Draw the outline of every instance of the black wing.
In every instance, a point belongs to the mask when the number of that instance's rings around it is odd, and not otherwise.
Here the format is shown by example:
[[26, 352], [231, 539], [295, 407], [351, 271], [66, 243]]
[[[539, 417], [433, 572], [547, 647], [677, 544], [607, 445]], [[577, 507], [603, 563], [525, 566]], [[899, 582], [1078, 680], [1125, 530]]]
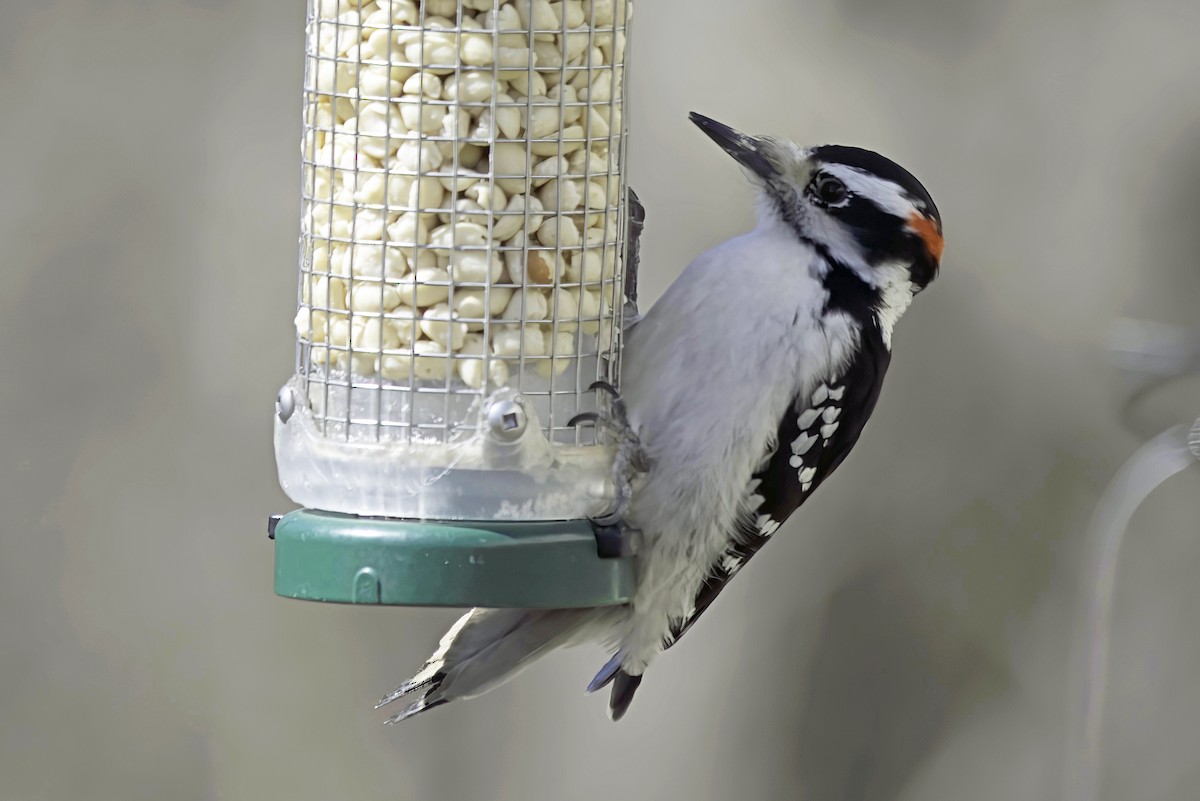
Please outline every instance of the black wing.
[[779, 426], [776, 447], [753, 477], [748, 490], [753, 511], [731, 534], [729, 546], [722, 558], [712, 565], [705, 581], [696, 597], [692, 615], [674, 627], [664, 647], [669, 647], [692, 626], [732, 578], [763, 546], [781, 525], [842, 462], [856, 443], [877, 402], [891, 355], [876, 327], [864, 327], [860, 350], [843, 375], [821, 385], [808, 397], [797, 397]]

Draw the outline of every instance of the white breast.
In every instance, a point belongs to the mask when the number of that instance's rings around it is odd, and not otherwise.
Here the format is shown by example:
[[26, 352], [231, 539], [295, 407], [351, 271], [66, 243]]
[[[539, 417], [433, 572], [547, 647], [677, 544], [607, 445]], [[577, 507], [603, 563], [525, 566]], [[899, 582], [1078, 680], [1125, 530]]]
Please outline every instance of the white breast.
[[698, 256], [626, 338], [621, 388], [651, 467], [633, 502], [628, 522], [643, 532], [643, 549], [639, 557], [639, 589], [633, 605], [638, 625], [646, 629], [644, 646], [650, 649], [657, 628], [688, 614], [696, 591], [708, 569], [725, 549], [749, 480], [776, 433], [781, 418], [798, 392], [806, 395], [847, 361], [857, 333], [849, 317], [821, 318], [827, 294], [817, 277], [823, 270], [818, 256], [781, 225], [768, 224]]

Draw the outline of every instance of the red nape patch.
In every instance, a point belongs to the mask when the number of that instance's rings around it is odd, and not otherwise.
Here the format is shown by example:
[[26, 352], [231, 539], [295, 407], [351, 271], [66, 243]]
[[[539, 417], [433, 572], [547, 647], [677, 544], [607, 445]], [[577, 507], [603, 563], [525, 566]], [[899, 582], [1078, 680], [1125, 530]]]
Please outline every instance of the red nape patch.
[[936, 261], [940, 261], [944, 246], [943, 236], [936, 222], [919, 213], [913, 213], [909, 219], [909, 228], [915, 232], [923, 241], [931, 257]]

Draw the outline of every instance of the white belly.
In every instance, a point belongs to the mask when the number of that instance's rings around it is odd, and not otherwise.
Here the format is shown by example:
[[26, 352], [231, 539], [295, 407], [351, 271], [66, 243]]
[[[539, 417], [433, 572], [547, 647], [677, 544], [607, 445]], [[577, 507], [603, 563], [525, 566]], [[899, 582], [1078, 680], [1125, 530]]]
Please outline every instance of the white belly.
[[788, 232], [761, 229], [711, 250], [695, 260], [642, 320], [627, 334], [621, 385], [632, 423], [651, 465], [634, 498], [627, 522], [643, 532], [638, 588], [628, 629], [620, 639], [626, 668], [640, 669], [659, 651], [672, 623], [690, 616], [694, 598], [711, 566], [727, 548], [749, 481], [772, 443], [782, 416], [798, 393], [808, 392], [848, 358], [855, 331], [848, 318], [821, 322], [826, 293], [815, 274], [814, 255]]

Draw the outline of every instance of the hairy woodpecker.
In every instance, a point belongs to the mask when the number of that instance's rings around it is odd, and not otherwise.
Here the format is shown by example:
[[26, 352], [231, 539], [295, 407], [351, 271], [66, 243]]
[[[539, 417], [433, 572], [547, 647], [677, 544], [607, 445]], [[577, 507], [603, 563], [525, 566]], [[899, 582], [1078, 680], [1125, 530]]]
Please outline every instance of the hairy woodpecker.
[[550, 649], [583, 642], [604, 642], [614, 653], [587, 689], [612, 685], [609, 712], [614, 721], [625, 713], [650, 661], [685, 634], [744, 565], [849, 454], [873, 411], [890, 361], [893, 328], [914, 297], [936, 277], [943, 246], [941, 218], [931, 196], [912, 174], [883, 156], [857, 147], [829, 145], [805, 148], [783, 139], [747, 135], [693, 112], [690, 119], [746, 169], [759, 188], [757, 228], [701, 254], [626, 334], [621, 393], [610, 419], [599, 421], [627, 432], [620, 466], [646, 469], [611, 517], [640, 532], [636, 596], [626, 606], [575, 610], [471, 610], [454, 625], [419, 673], [379, 703], [405, 698], [409, 703], [390, 723], [452, 700], [476, 696], [504, 681]]

